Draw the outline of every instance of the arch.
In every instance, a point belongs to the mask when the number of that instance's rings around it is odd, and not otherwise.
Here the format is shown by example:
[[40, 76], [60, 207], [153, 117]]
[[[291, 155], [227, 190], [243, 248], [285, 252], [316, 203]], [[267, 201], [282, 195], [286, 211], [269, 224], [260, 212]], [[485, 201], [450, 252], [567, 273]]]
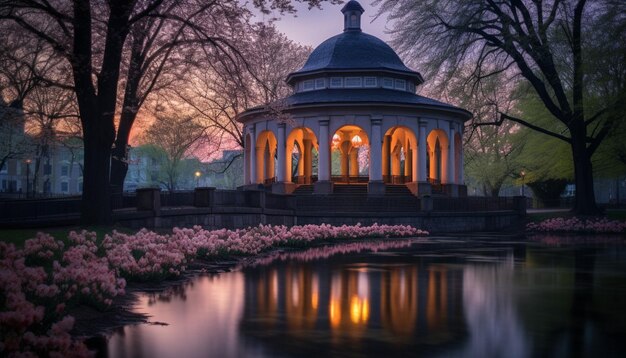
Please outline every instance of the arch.
[[457, 132], [454, 137], [455, 145], [454, 161], [455, 169], [455, 178], [454, 183], [459, 184], [463, 184], [463, 157], [462, 153], [463, 149], [462, 143], [462, 139], [461, 134]]
[[[304, 127], [297, 127], [292, 129], [287, 138], [286, 145], [286, 152], [290, 154], [286, 156], [286, 182], [295, 182], [298, 184], [310, 184], [314, 178], [313, 176], [314, 170], [317, 166], [317, 154], [318, 144], [316, 135], [310, 128]], [[293, 153], [298, 152], [297, 160], [295, 160]], [[293, 169], [295, 163], [297, 166], [297, 171]]]
[[383, 181], [390, 183], [401, 183], [417, 181], [418, 159], [418, 155], [417, 138], [413, 130], [405, 126], [395, 126], [388, 129], [384, 136], [382, 153], [383, 159], [381, 165], [382, 165]]
[[428, 150], [428, 162], [427, 171], [429, 180], [438, 183], [449, 183], [448, 172], [448, 159], [449, 141], [446, 132], [440, 129], [433, 129], [429, 134], [427, 138]]
[[275, 159], [277, 147], [277, 141], [274, 133], [268, 130], [264, 130], [257, 136], [256, 145], [256, 159], [257, 183], [269, 184], [275, 180], [276, 175], [275, 171], [276, 167]]
[[334, 133], [330, 144], [331, 148], [331, 173], [335, 174], [335, 181], [342, 182], [353, 182], [366, 181], [366, 178], [361, 178], [361, 175], [367, 175], [369, 167], [369, 137], [366, 131], [359, 126], [351, 125], [345, 125], [337, 129]]

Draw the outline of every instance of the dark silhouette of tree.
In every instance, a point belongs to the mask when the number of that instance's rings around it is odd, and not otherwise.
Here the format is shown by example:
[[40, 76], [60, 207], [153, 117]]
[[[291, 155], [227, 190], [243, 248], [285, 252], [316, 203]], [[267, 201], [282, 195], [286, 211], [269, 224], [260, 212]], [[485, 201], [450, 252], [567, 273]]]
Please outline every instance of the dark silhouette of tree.
[[[8, 22], [18, 26], [28, 34], [43, 41], [69, 65], [80, 116], [84, 145], [84, 175], [81, 214], [82, 224], [102, 224], [111, 222], [110, 160], [116, 135], [115, 118], [125, 45], [133, 27], [148, 18], [167, 18], [174, 24], [186, 24], [186, 28], [199, 39], [211, 42], [211, 37], [195, 20], [194, 9], [210, 9], [213, 5], [238, 4], [235, 0], [201, 2], [189, 0], [112, 0], [104, 2], [92, 0], [71, 1], [67, 0], [0, 0], [0, 23]], [[290, 1], [278, 0], [255, 0], [253, 4], [264, 11], [275, 9], [281, 11], [294, 11]], [[160, 28], [156, 27], [154, 31], [177, 32], [176, 27]], [[227, 44], [227, 39], [212, 39], [216, 46]], [[323, 0], [301, 0], [313, 6], [319, 5]], [[230, 19], [223, 14], [213, 14], [226, 23]]]
[[[567, 143], [572, 151], [576, 192], [574, 211], [580, 214], [595, 214], [599, 212], [594, 196], [591, 157], [618, 121], [623, 120], [623, 114], [618, 109], [625, 95], [623, 83], [616, 86], [609, 92], [602, 92], [595, 81], [597, 74], [606, 72], [602, 67], [591, 73], [585, 61], [591, 51], [598, 52], [600, 46], [604, 54], [622, 64], [618, 77], [623, 79], [623, 42], [626, 13], [624, 3], [610, 0], [590, 2], [583, 0], [526, 1], [522, 0], [461, 0], [449, 1], [427, 0], [418, 2], [407, 0], [381, 0], [381, 12], [389, 12], [391, 19], [396, 20], [394, 29], [395, 43], [404, 55], [421, 62], [433, 74], [440, 71], [448, 76], [456, 76], [456, 70], [470, 63], [474, 69], [468, 79], [468, 84], [477, 83], [495, 74], [504, 73], [513, 81], [526, 80], [557, 123], [563, 127], [565, 131], [553, 131], [548, 127], [536, 125], [528, 118], [519, 118], [510, 113], [500, 112], [498, 121], [480, 124], [500, 125], [505, 121], [512, 121]], [[589, 102], [589, 98], [607, 93], [604, 101]]]

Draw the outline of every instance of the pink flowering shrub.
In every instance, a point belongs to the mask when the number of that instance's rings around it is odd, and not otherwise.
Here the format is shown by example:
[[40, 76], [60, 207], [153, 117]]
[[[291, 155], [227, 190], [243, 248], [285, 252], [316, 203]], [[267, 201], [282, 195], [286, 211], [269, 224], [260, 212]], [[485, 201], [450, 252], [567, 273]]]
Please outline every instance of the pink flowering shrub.
[[596, 234], [619, 233], [626, 233], [626, 222], [622, 222], [617, 220], [610, 220], [606, 218], [596, 219], [582, 219], [573, 217], [571, 218], [554, 218], [545, 220], [538, 223], [528, 223], [526, 227], [526, 231], [537, 232], [552, 232], [575, 233], [592, 233]]
[[67, 310], [73, 306], [85, 304], [101, 309], [106, 309], [117, 295], [123, 294], [127, 279], [138, 281], [166, 279], [180, 274], [185, 271], [189, 262], [195, 258], [214, 259], [221, 257], [243, 255], [255, 255], [272, 247], [289, 245], [300, 246], [315, 240], [335, 238], [347, 239], [427, 236], [428, 232], [402, 225], [342, 226], [337, 227], [323, 224], [288, 227], [265, 225], [237, 230], [206, 230], [198, 226], [191, 228], [174, 228], [171, 234], [160, 234], [144, 229], [130, 235], [114, 231], [98, 242], [95, 232], [70, 232], [67, 245], [46, 234], [38, 233], [35, 239], [26, 240], [22, 249], [0, 242], [0, 356], [13, 355], [85, 356], [89, 354], [84, 344], [72, 339], [70, 333], [75, 319], [67, 315]]

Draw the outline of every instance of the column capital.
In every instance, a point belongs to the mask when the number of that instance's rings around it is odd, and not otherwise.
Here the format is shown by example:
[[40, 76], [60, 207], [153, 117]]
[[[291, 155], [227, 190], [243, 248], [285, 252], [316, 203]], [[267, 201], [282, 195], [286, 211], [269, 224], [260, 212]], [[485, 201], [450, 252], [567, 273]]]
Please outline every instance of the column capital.
[[318, 122], [320, 126], [323, 126], [328, 127], [329, 125], [330, 120], [328, 119], [320, 119]]
[[379, 126], [382, 124], [383, 117], [380, 115], [373, 115], [370, 117], [371, 123], [371, 125], [374, 126], [376, 125]]
[[452, 121], [451, 122], [450, 120], [449, 125], [450, 130], [456, 130], [456, 123]]
[[283, 130], [286, 126], [286, 123], [284, 122], [279, 122], [277, 125], [278, 128], [283, 128]]
[[424, 119], [421, 119], [420, 117], [419, 122], [419, 126], [422, 127], [426, 127], [428, 125], [428, 121]]

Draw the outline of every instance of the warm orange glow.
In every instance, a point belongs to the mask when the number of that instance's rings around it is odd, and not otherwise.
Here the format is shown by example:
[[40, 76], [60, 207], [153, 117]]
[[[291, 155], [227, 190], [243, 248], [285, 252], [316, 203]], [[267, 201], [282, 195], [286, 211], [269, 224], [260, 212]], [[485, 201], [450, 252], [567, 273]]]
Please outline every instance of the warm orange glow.
[[356, 135], [351, 139], [352, 145], [352, 146], [356, 148], [360, 147], [363, 143], [363, 142], [362, 138], [358, 135]]
[[330, 322], [332, 327], [338, 327], [341, 321], [341, 313], [340, 304], [339, 300], [331, 299], [329, 307], [329, 316]]
[[369, 318], [369, 303], [367, 298], [361, 298], [357, 295], [353, 295], [350, 301], [350, 315], [351, 321], [355, 324], [359, 324], [367, 322]]
[[341, 140], [341, 138], [336, 132], [333, 136], [331, 144], [332, 149], [336, 149], [335, 150], [339, 148]]

